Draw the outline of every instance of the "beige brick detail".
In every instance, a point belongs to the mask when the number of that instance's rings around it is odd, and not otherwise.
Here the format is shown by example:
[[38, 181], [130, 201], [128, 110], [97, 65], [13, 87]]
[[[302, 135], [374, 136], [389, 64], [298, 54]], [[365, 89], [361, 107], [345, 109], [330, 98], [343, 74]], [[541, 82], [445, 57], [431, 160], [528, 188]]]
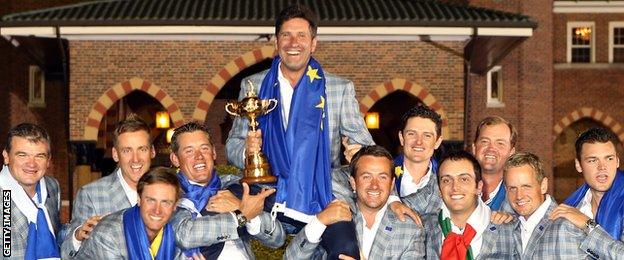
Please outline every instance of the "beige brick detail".
[[583, 116], [587, 117], [591, 116], [591, 113], [593, 109], [591, 109], [593, 108], [583, 107], [579, 110], [581, 110], [581, 116]]
[[395, 90], [398, 89], [403, 89], [407, 81], [406, 79], [400, 78], [396, 78], [390, 81], [395, 88]]
[[596, 110], [596, 113], [594, 119], [599, 120], [597, 121], [602, 121], [602, 119], [604, 115], [604, 113], [602, 111], [598, 110]]
[[366, 96], [359, 102], [364, 106], [365, 106], [370, 109], [373, 106], [375, 102], [370, 96]]
[[234, 61], [232, 61], [228, 63], [224, 68], [229, 74], [233, 76], [237, 74], [240, 70]]
[[388, 93], [388, 92], [385, 87], [383, 83], [381, 86], [380, 84], [377, 88], [376, 87], [374, 91], [376, 91], [379, 96], [380, 100], [381, 99], [387, 95]]
[[561, 124], [557, 124], [556, 126], [555, 124], [554, 131], [556, 135], [560, 134], [563, 130], [563, 128], [559, 125]]
[[442, 137], [445, 138], [450, 138], [450, 131], [448, 126], [443, 126], [442, 129]]
[[619, 123], [617, 123], [611, 128], [614, 133], [618, 133], [620, 132], [622, 127], [621, 126]]
[[611, 125], [613, 121], [613, 118], [610, 116], [606, 116], [606, 118], [602, 121], [604, 125], [608, 126], [612, 126]]
[[268, 58], [273, 57], [275, 52], [275, 46], [273, 45], [267, 45], [260, 48], [263, 57]]
[[256, 63], [258, 63], [257, 62], [254, 55], [253, 56], [253, 51], [249, 52], [248, 52], [241, 56], [242, 59], [245, 65], [250, 66]]
[[429, 94], [424, 98], [423, 103], [426, 104], [428, 106], [430, 106], [436, 102], [436, 100], [434, 96], [430, 94]]
[[97, 141], [97, 139], [98, 129], [90, 126], [85, 126], [84, 134], [83, 138], [85, 139], [83, 140], [90, 140]]
[[580, 119], [579, 110], [576, 110], [571, 113], [571, 114], [573, 121], [576, 121]]
[[174, 101], [167, 93], [162, 100], [159, 102], [166, 108], [170, 106], [170, 105], [174, 104]]
[[171, 117], [171, 121], [173, 122], [180, 121], [184, 122], [184, 118], [180, 110], [179, 109], [175, 111], [170, 115]]
[[624, 133], [621, 133], [618, 137], [621, 142], [624, 142]]
[[97, 121], [101, 121], [101, 120], [103, 116], [101, 113], [94, 109], [92, 109], [89, 114], [88, 117], [88, 119], [93, 119]]
[[123, 88], [120, 82], [112, 87], [112, 89], [117, 96], [117, 97], [121, 99], [123, 97], [127, 94]]
[[146, 92], [153, 97], [155, 97], [160, 89], [158, 86], [152, 84], [147, 90]]
[[136, 77], [134, 77], [130, 79], [129, 82], [133, 90], [134, 89], [140, 89], [144, 81], [143, 79]]
[[561, 123], [564, 125], [562, 126], [567, 126], [571, 124], [571, 123], [568, 118], [567, 116], [565, 117], [561, 120]]
[[109, 95], [103, 94], [98, 100], [102, 105], [108, 109], [109, 108], [113, 105], [113, 101], [107, 96]]
[[204, 121], [206, 117], [205, 116], [207, 113], [207, 111], [202, 110], [198, 108], [196, 108], [193, 113], [192, 118], [192, 120], [202, 122]]
[[[210, 82], [219, 88], [225, 85], [226, 81], [219, 75], [217, 74], [212, 78]], [[205, 90], [201, 92], [207, 92], [209, 91]]]

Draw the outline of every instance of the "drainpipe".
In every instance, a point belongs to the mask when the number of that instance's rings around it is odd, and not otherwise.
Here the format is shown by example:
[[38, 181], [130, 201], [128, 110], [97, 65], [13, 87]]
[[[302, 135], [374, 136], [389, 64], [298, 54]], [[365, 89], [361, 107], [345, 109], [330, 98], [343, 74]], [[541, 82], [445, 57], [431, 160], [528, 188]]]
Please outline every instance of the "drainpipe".
[[[464, 54], [464, 84], [465, 88], [464, 91], [464, 134], [463, 132], [464, 138], [464, 149], [468, 151], [469, 147], [470, 140], [468, 140], [469, 135], [470, 131], [469, 127], [470, 117], [470, 109], [471, 107], [469, 101], [471, 94], [471, 87], [470, 74], [471, 66], [470, 62], [474, 53], [471, 49], [470, 53], [470, 57], [466, 57]], [[471, 46], [474, 50], [474, 41], [477, 35], [477, 27], [473, 27], [473, 33], [469, 42], [472, 42], [473, 45]]]
[[[63, 41], [60, 34], [60, 27], [56, 25], [55, 29], [59, 50], [61, 55], [62, 67], [62, 85], [65, 86], [65, 96], [67, 100], [67, 104], [64, 111], [67, 117], [66, 120], [68, 126], [66, 134], [66, 146], [68, 151], [71, 150], [70, 138], [69, 129], [69, 94], [70, 93], [69, 88], [68, 78], [67, 63], [67, 56], [63, 45]], [[71, 160], [70, 156], [70, 152], [67, 152], [67, 161], [68, 183], [69, 188], [68, 193], [68, 201], [73, 201], [73, 175], [70, 169], [70, 164]], [[71, 214], [72, 208], [72, 203], [69, 203], [69, 214]]]

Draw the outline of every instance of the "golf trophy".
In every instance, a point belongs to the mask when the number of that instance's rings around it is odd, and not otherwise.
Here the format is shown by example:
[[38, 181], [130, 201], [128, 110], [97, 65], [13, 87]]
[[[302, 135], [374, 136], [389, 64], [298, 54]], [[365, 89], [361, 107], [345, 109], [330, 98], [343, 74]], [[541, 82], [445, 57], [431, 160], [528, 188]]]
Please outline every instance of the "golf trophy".
[[[259, 124], [256, 118], [269, 113], [275, 109], [277, 105], [277, 99], [270, 99], [262, 100], [258, 98], [251, 81], [248, 81], [250, 87], [245, 96], [240, 102], [228, 102], [225, 107], [226, 112], [234, 116], [249, 118], [249, 131], [257, 131]], [[271, 172], [269, 163], [267, 157], [260, 151], [246, 154], [244, 176], [241, 181], [249, 184], [254, 183], [266, 183], [275, 182], [277, 179]]]

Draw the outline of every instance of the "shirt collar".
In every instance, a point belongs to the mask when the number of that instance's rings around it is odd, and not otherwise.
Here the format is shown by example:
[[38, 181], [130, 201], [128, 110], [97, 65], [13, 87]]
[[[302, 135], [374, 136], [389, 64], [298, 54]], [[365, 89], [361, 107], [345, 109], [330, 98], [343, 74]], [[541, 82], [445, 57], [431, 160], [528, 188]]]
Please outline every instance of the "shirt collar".
[[591, 203], [593, 195], [592, 194], [591, 189], [588, 189], [585, 195], [578, 205], [578, 208], [580, 212], [591, 218], [594, 218], [593, 214], [592, 209]]
[[403, 164], [403, 176], [401, 179], [401, 196], [405, 196], [410, 195], [417, 192], [428, 184], [431, 178], [433, 169], [431, 161], [430, 160], [427, 172], [421, 179], [418, 183], [415, 183], [414, 180], [410, 174], [408, 169]]
[[136, 190], [132, 189], [123, 177], [121, 170], [121, 168], [118, 168], [116, 173], [120, 183], [129, 202], [130, 202], [131, 206], [135, 206], [137, 204], [138, 200], [138, 194]]
[[537, 226], [546, 213], [549, 207], [552, 202], [552, 199], [548, 196], [547, 195], [544, 201], [531, 216], [527, 219], [526, 220], [523, 216], [519, 216], [519, 219], [521, 224], [524, 229], [531, 231]]
[[488, 200], [484, 202], [486, 203], [484, 204], [490, 204], [493, 200], [496, 195], [500, 189], [502, 185], [502, 179], [497, 186], [493, 191], [489, 193]]

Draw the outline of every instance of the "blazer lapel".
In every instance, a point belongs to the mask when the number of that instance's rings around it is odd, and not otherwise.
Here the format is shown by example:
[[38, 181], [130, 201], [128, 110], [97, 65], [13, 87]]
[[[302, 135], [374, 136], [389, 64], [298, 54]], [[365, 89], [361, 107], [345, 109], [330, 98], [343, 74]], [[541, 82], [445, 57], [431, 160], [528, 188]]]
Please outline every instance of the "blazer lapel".
[[489, 224], [485, 231], [483, 233], [482, 239], [482, 243], [479, 255], [488, 255], [490, 254], [492, 249], [494, 249], [496, 236], [497, 228], [494, 224]]
[[369, 253], [369, 259], [375, 259], [375, 257], [370, 257], [374, 255], [380, 256], [389, 255], [385, 253], [385, 249], [389, 247], [389, 246], [393, 240], [394, 234], [398, 231], [394, 229], [392, 224], [395, 220], [394, 216], [390, 216], [391, 214], [387, 211], [391, 209], [387, 209], [383, 216], [375, 236], [373, 243], [371, 247], [371, 252]]
[[[17, 207], [14, 202], [11, 202], [11, 209], [12, 233], [13, 236], [16, 232], [22, 240], [25, 241], [27, 240], [28, 230], [28, 221], [26, 217]], [[25, 244], [24, 247], [25, 249]]]
[[115, 178], [111, 178], [111, 179], [113, 181], [110, 185], [111, 189], [109, 194], [112, 194], [111, 198], [111, 205], [125, 205], [127, 206], [122, 208], [127, 208], [132, 206], [132, 203], [129, 201], [127, 196], [120, 182], [121, 181], [117, 175], [117, 171], [111, 174], [115, 174]]
[[[526, 248], [522, 254], [523, 258], [527, 256], [527, 259], [532, 259], [537, 246], [541, 241], [541, 239], [545, 233], [545, 231], [553, 222], [547, 218], [555, 208], [557, 206], [553, 199], [548, 208], [548, 209], [538, 224], [533, 231], [530, 237]], [[522, 250], [517, 251], [522, 253]]]

